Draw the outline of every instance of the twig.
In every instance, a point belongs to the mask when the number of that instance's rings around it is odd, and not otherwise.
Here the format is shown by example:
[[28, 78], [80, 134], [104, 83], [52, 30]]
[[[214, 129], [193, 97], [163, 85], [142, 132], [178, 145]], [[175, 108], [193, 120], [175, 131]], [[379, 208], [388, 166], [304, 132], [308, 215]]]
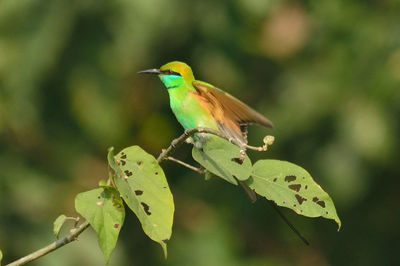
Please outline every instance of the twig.
[[266, 145], [262, 146], [253, 146], [246, 144], [245, 143], [244, 147], [251, 150], [260, 151], [267, 151], [267, 147]]
[[161, 152], [157, 159], [158, 163], [168, 158], [170, 154], [172, 154], [174, 150], [178, 147], [188, 138], [192, 136], [196, 133], [209, 133], [215, 135], [216, 135], [227, 140], [226, 136], [217, 130], [215, 130], [210, 128], [200, 127], [199, 127], [191, 129], [185, 130], [184, 134], [183, 134], [177, 138], [172, 141], [170, 146], [166, 149]]
[[82, 223], [82, 224], [75, 228], [71, 229], [69, 233], [63, 237], [47, 246], [36, 251], [13, 262], [5, 266], [15, 266], [22, 265], [37, 259], [63, 246], [75, 240], [77, 240], [77, 238], [85, 229], [89, 227], [89, 223], [90, 222], [86, 221]]
[[268, 145], [272, 145], [274, 140], [273, 136], [266, 136], [264, 139], [264, 145], [259, 147], [253, 146], [246, 144], [234, 143], [234, 140], [231, 138], [227, 138], [224, 134], [217, 130], [209, 128], [203, 127], [198, 127], [196, 128], [188, 129], [180, 136], [172, 141], [170, 145], [167, 149], [163, 149], [157, 159], [158, 163], [164, 160], [166, 160], [169, 155], [172, 154], [175, 149], [185, 142], [185, 140], [192, 136], [196, 133], [207, 133], [215, 135], [227, 140], [231, 142], [240, 147], [242, 144], [244, 148], [260, 151], [266, 151]]
[[275, 203], [273, 201], [267, 200], [267, 201], [279, 215], [292, 230], [306, 245], [310, 245], [310, 244], [307, 240], [294, 226], [284, 215], [279, 209]]
[[183, 166], [188, 168], [202, 175], [206, 174], [205, 173], [205, 171], [201, 168], [196, 167], [182, 161], [173, 157], [170, 156], [166, 158], [167, 160], [175, 162], [182, 165]]
[[271, 146], [274, 142], [275, 138], [273, 136], [269, 135], [268, 135], [263, 138], [264, 145], [262, 146], [251, 146], [247, 144], [244, 145], [245, 148], [258, 151], [266, 151], [268, 150], [268, 146]]

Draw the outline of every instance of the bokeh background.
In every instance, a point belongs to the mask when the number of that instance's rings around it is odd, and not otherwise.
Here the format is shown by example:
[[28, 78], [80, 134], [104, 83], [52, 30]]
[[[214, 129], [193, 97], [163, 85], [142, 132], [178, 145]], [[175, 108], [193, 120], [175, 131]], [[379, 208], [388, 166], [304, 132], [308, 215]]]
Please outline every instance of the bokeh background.
[[[156, 155], [183, 131], [170, 110], [167, 91], [156, 77], [136, 75], [136, 71], [160, 66], [168, 61], [181, 60], [191, 64], [197, 78], [212, 83], [243, 100], [271, 119], [275, 125], [274, 131], [255, 126], [250, 128], [250, 142], [257, 145], [265, 134], [275, 134], [276, 142], [267, 153], [250, 153], [252, 159], [273, 158], [287, 160], [303, 166], [332, 197], [344, 225], [339, 233], [335, 223], [321, 218], [312, 219], [300, 216], [289, 210], [282, 210], [312, 244], [308, 248], [297, 238], [263, 199], [252, 205], [240, 189], [221, 180], [204, 181], [200, 176], [172, 163], [162, 163], [174, 195], [176, 209], [173, 235], [169, 243], [169, 259], [164, 260], [161, 248], [145, 236], [135, 216], [129, 212], [118, 243], [109, 265], [234, 265], [392, 265], [399, 261], [400, 235], [399, 189], [400, 161], [400, 6], [398, 0], [320, 1], [237, 0], [232, 1], [146, 0], [83, 1], [77, 0], [0, 0], [0, 248], [4, 254], [3, 262], [10, 262], [53, 241], [52, 223], [59, 214], [75, 215], [74, 198], [77, 193], [96, 187], [99, 179], [107, 177], [106, 150], [112, 145], [118, 150], [131, 145], [138, 145]], [[89, 229], [76, 241], [30, 265], [105, 265], [93, 230]], [[190, 146], [186, 145], [177, 153], [177, 157], [191, 162]]]

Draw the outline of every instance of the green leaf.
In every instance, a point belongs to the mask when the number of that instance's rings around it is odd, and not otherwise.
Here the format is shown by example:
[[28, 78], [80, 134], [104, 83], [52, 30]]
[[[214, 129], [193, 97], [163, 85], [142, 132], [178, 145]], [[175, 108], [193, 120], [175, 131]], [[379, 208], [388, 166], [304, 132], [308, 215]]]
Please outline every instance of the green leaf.
[[75, 205], [76, 211], [88, 221], [97, 233], [99, 245], [105, 257], [106, 262], [108, 263], [111, 254], [114, 249], [117, 242], [119, 233], [124, 221], [125, 213], [123, 203], [116, 189], [112, 187], [102, 187], [78, 194], [75, 199]]
[[174, 210], [174, 206], [173, 197], [166, 179], [165, 174], [155, 158], [136, 145], [124, 149], [114, 157], [111, 149], [108, 156], [110, 166], [114, 169], [115, 173], [114, 181], [123, 199], [129, 207], [136, 215], [141, 223], [144, 232], [153, 240], [157, 242], [162, 246], [165, 256], [167, 256], [166, 241], [171, 238]]
[[253, 167], [252, 177], [246, 183], [259, 194], [265, 197], [269, 200], [273, 200], [277, 205], [286, 207], [292, 209], [298, 214], [310, 217], [317, 217], [321, 216], [326, 218], [335, 220], [340, 230], [341, 223], [332, 200], [326, 192], [317, 184], [306, 170], [292, 163], [278, 160], [258, 160]]
[[[118, 165], [114, 158], [114, 147], [110, 147], [108, 150], [107, 159], [110, 167], [115, 171], [118, 167]], [[111, 172], [110, 170], [110, 175], [113, 176], [112, 170]]]
[[251, 174], [252, 166], [250, 160], [247, 155], [242, 165], [238, 163], [234, 160], [240, 157], [240, 148], [226, 140], [216, 136], [212, 136], [203, 144], [202, 149], [199, 149], [194, 146], [192, 150], [192, 155], [195, 160], [209, 171], [231, 183], [237, 185], [236, 177], [239, 180], [247, 180]]
[[58, 238], [61, 228], [65, 222], [67, 217], [63, 214], [59, 216], [58, 216], [54, 222], [53, 225], [53, 232], [56, 237], [57, 238]]

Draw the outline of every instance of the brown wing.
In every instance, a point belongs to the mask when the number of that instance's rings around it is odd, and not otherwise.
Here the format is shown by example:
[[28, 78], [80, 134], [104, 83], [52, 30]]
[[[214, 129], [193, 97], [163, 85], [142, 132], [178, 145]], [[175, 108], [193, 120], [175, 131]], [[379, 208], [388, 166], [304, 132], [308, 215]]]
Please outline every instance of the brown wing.
[[193, 86], [195, 87], [202, 102], [207, 103], [211, 113], [216, 120], [220, 130], [226, 135], [242, 143], [247, 143], [247, 124], [257, 124], [271, 128], [273, 127], [271, 121], [256, 111], [231, 95], [207, 83], [199, 81], [193, 81]]

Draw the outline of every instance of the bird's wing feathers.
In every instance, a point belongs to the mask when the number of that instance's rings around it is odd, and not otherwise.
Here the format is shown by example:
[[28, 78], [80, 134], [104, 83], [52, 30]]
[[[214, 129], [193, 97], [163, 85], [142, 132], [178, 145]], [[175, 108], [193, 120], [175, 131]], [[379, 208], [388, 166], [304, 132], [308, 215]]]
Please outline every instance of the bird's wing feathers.
[[207, 83], [199, 81], [193, 81], [192, 84], [197, 91], [198, 95], [203, 103], [207, 105], [211, 113], [216, 120], [221, 131], [229, 137], [231, 137], [243, 143], [247, 143], [247, 131], [246, 124], [253, 123], [272, 128], [273, 126], [271, 121], [253, 109], [229, 94]]

